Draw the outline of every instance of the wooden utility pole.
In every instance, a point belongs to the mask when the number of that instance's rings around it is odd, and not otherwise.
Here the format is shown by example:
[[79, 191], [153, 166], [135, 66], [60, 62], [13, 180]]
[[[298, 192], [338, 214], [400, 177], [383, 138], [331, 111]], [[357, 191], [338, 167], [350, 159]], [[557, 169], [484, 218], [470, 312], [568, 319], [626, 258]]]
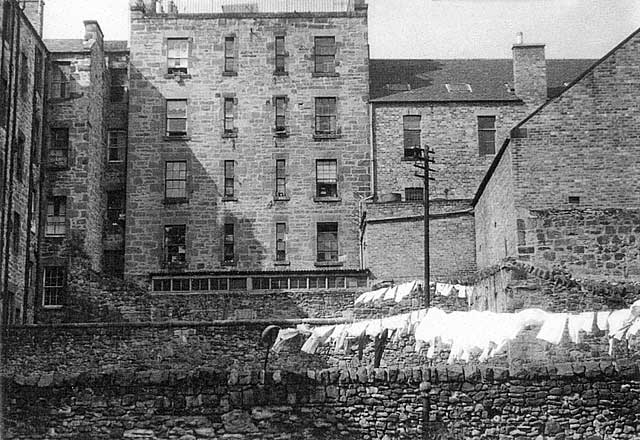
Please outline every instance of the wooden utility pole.
[[429, 217], [430, 213], [429, 204], [429, 181], [434, 179], [430, 177], [429, 173], [436, 171], [429, 168], [429, 163], [435, 163], [435, 159], [430, 156], [436, 153], [427, 147], [423, 148], [418, 147], [414, 148], [415, 167], [423, 170], [423, 175], [416, 171], [415, 176], [423, 178], [424, 190], [423, 200], [424, 206], [424, 281], [425, 303], [425, 308], [429, 310], [431, 301], [430, 294], [430, 263], [429, 240]]

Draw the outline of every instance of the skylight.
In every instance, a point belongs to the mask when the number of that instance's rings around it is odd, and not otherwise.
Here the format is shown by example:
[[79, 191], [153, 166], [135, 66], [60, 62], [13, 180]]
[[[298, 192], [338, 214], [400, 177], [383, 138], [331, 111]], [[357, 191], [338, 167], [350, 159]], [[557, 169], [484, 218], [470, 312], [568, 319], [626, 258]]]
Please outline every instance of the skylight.
[[449, 93], [471, 93], [472, 91], [470, 84], [464, 83], [457, 83], [447, 84], [449, 83], [445, 84], [445, 85]]
[[388, 90], [392, 92], [400, 92], [412, 90], [410, 84], [404, 83], [388, 83], [387, 86]]

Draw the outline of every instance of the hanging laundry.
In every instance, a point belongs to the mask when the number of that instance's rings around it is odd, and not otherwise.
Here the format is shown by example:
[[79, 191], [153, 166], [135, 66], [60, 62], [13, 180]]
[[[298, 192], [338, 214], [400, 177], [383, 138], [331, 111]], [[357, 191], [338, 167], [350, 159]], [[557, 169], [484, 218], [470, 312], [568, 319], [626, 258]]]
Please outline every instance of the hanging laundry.
[[608, 319], [609, 333], [609, 337], [619, 340], [623, 339], [626, 332], [629, 328], [631, 323], [630, 319], [632, 316], [630, 309], [620, 310], [614, 311], [609, 315]]
[[390, 288], [388, 288], [383, 297], [384, 302], [385, 301], [390, 300], [395, 300], [397, 294], [398, 286], [394, 286]]
[[522, 323], [524, 326], [535, 325], [543, 324], [546, 320], [549, 315], [549, 313], [537, 308], [531, 309], [526, 309], [516, 313], [522, 319]]
[[366, 321], [361, 321], [346, 325], [346, 333], [347, 337], [356, 338], [362, 336], [366, 330], [367, 326], [370, 324], [370, 320], [364, 320]]
[[604, 331], [608, 330], [609, 328], [608, 323], [608, 319], [611, 312], [609, 311], [601, 311], [596, 313], [596, 324], [599, 330]]
[[440, 283], [436, 283], [436, 295], [439, 295], [447, 297], [451, 295], [453, 290], [453, 285]]
[[404, 283], [397, 288], [397, 292], [395, 296], [395, 300], [397, 303], [401, 302], [404, 298], [411, 295], [415, 289], [416, 287], [417, 282], [415, 281], [411, 281], [413, 282]]
[[594, 320], [594, 312], [585, 312], [577, 315], [569, 315], [568, 320], [568, 327], [569, 335], [573, 343], [580, 343], [580, 337], [579, 332], [583, 331], [587, 333], [591, 333]]
[[377, 290], [363, 293], [355, 300], [354, 304], [364, 304], [372, 302], [376, 298], [380, 298], [384, 296], [388, 288], [384, 287]]
[[273, 352], [279, 353], [286, 344], [286, 343], [290, 341], [294, 338], [301, 334], [301, 330], [288, 328], [286, 329], [282, 329], [279, 331], [275, 342], [271, 349]]
[[457, 284], [458, 285], [454, 285], [454, 287], [457, 292], [457, 297], [460, 298], [466, 298], [467, 294], [467, 290], [466, 286]]
[[555, 313], [549, 315], [544, 323], [537, 336], [538, 339], [542, 339], [556, 345], [559, 344], [562, 338], [568, 317], [567, 313]]
[[365, 335], [372, 337], [376, 337], [377, 336], [384, 330], [381, 319], [375, 319], [370, 321], [370, 322], [367, 326], [365, 331]]

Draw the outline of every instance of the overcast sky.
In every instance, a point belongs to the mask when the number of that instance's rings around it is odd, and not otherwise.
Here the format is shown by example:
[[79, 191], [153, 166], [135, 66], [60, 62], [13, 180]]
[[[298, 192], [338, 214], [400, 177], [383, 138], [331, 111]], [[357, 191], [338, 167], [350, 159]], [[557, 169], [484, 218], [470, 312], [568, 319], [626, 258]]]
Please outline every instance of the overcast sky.
[[[510, 48], [518, 31], [524, 32], [524, 42], [545, 43], [547, 58], [600, 58], [629, 34], [640, 27], [640, 0], [368, 0], [369, 5], [371, 58], [511, 58]], [[82, 20], [97, 19], [108, 39], [128, 39], [128, 0], [45, 0], [45, 38], [81, 38], [83, 34]]]

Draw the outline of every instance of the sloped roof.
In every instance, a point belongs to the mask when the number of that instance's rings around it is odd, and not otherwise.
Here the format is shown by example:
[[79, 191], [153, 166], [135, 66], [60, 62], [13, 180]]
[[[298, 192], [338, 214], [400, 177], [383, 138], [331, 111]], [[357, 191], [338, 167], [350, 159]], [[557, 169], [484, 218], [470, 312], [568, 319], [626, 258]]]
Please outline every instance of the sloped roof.
[[[467, 101], [519, 101], [518, 97], [510, 90], [513, 84], [512, 59], [453, 59], [441, 60], [407, 59], [400, 60], [386, 59], [370, 60], [370, 92], [373, 102]], [[596, 60], [582, 59], [572, 59], [554, 60], [547, 60], [548, 97], [555, 97], [572, 81], [593, 64]], [[472, 92], [449, 92], [445, 84], [469, 84]], [[397, 91], [403, 89], [407, 91]]]
[[[83, 45], [83, 39], [48, 39], [44, 41], [49, 51], [53, 53], [71, 53], [86, 52], [87, 50]], [[128, 40], [107, 40], [104, 42], [105, 46], [105, 52], [117, 52], [128, 51]]]

